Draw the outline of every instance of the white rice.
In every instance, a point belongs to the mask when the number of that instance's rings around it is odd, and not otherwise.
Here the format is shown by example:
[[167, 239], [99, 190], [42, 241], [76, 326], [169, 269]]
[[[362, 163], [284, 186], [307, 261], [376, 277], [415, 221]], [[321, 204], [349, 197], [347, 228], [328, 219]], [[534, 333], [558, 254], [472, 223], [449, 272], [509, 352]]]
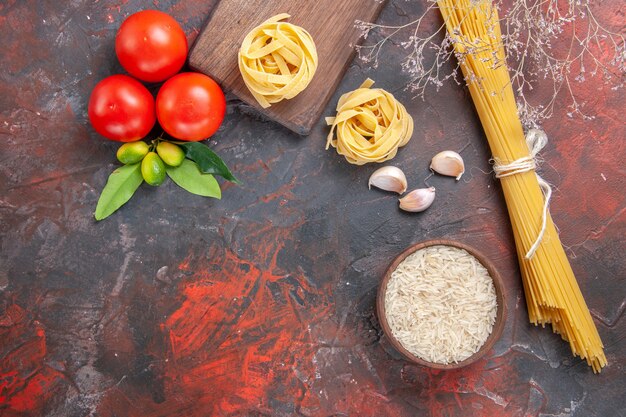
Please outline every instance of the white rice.
[[437, 245], [424, 248], [413, 253], [400, 263], [389, 279], [385, 295], [385, 309], [387, 321], [393, 334], [403, 347], [415, 355], [429, 362], [441, 364], [457, 363], [466, 359], [479, 350], [491, 332], [496, 318], [497, 302], [493, 281], [485, 267], [472, 255], [462, 249], [450, 246]]

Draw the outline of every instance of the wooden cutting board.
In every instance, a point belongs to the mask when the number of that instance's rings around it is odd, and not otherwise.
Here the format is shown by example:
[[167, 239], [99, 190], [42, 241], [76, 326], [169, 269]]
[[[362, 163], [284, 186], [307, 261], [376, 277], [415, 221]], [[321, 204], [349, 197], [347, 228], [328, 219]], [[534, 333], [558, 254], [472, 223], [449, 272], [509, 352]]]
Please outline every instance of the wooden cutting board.
[[[354, 45], [360, 41], [360, 32], [355, 26], [355, 20], [374, 22], [385, 2], [374, 0], [220, 0], [214, 8], [204, 28], [198, 37], [190, 53], [189, 60], [191, 68], [211, 76], [227, 91], [234, 93], [237, 97], [256, 108], [262, 114], [301, 135], [308, 135], [334, 92], [354, 54]], [[316, 44], [319, 60], [317, 71], [308, 87], [294, 98], [277, 103], [266, 109], [262, 108], [248, 91], [240, 74], [237, 63], [237, 54], [242, 41], [249, 31], [270, 17], [283, 12], [292, 15], [288, 21], [304, 28], [311, 34]]]

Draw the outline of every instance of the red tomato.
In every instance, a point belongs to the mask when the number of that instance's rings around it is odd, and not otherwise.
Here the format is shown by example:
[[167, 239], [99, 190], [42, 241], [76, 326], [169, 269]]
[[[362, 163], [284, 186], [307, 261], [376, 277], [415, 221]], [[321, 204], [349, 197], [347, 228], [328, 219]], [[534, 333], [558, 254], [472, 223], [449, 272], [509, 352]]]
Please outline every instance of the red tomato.
[[116, 36], [115, 47], [117, 56], [124, 69], [138, 79], [148, 82], [160, 82], [176, 74], [184, 65], [187, 55], [188, 44], [185, 34], [178, 23], [168, 14], [154, 10], [144, 10], [136, 13], [128, 17], [122, 24]]
[[97, 84], [92, 92], [88, 106], [88, 113], [91, 123], [96, 131], [103, 136], [111, 140], [123, 142], [129, 142], [139, 140], [148, 134], [156, 122], [154, 98], [144, 85], [127, 75], [113, 75], [104, 79]]
[[208, 138], [216, 132], [224, 118], [226, 103], [224, 95], [219, 85], [208, 76], [198, 73], [181, 73], [165, 82], [158, 93], [156, 101], [157, 117], [162, 128], [173, 137], [185, 141], [198, 141]]

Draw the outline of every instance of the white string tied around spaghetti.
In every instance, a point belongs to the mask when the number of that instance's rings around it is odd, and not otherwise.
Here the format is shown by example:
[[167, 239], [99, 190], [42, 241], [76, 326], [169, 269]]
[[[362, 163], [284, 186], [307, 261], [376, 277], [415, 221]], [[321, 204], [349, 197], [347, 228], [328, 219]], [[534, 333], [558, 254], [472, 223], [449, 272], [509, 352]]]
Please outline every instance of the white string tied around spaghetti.
[[[535, 170], [537, 166], [536, 159], [537, 154], [544, 148], [548, 141], [546, 133], [542, 130], [538, 129], [529, 129], [526, 134], [526, 142], [530, 151], [530, 155], [513, 161], [508, 164], [503, 164], [494, 158], [494, 171], [497, 178], [502, 178], [530, 171]], [[542, 214], [542, 223], [540, 231], [536, 239], [530, 249], [526, 253], [525, 258], [530, 260], [533, 256], [540, 244], [546, 231], [549, 203], [551, 198], [552, 190], [549, 184], [540, 175], [536, 173], [539, 185], [544, 195], [544, 202]]]

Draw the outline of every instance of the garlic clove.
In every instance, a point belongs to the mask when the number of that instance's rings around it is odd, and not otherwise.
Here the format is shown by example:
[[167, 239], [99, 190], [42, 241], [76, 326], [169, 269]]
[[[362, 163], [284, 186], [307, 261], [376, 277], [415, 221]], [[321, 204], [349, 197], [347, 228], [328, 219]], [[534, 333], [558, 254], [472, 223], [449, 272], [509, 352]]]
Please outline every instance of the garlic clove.
[[405, 192], [407, 188], [407, 181], [405, 175], [402, 170], [394, 166], [386, 166], [376, 170], [370, 177], [368, 182], [368, 186], [371, 190], [371, 186], [387, 191], [391, 191], [400, 194]]
[[415, 189], [410, 192], [405, 196], [399, 199], [399, 205], [401, 210], [412, 212], [420, 212], [425, 210], [430, 207], [434, 200], [435, 196], [435, 190], [434, 186], [429, 188]]
[[442, 151], [433, 157], [430, 165], [430, 169], [442, 175], [451, 176], [459, 180], [465, 171], [464, 162], [461, 156], [457, 153], [453, 151]]

